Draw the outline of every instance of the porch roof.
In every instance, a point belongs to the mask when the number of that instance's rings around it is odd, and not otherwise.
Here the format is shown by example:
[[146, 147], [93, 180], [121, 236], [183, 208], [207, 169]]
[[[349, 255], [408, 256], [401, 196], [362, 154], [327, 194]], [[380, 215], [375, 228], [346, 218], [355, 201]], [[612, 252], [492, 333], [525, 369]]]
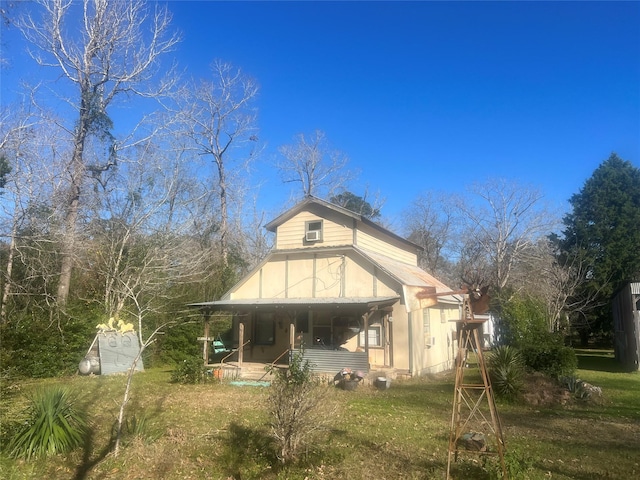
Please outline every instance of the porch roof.
[[263, 307], [277, 308], [296, 307], [316, 308], [329, 309], [334, 308], [338, 309], [362, 307], [369, 309], [377, 307], [391, 306], [401, 298], [398, 296], [390, 297], [335, 297], [313, 298], [276, 298], [242, 299], [222, 300], [189, 304], [189, 306], [210, 310], [236, 311], [240, 310], [257, 309]]

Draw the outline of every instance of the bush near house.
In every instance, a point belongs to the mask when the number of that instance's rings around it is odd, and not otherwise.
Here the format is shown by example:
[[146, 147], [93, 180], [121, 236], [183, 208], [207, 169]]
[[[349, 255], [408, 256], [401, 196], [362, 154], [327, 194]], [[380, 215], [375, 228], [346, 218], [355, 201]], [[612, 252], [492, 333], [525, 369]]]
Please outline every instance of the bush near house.
[[275, 376], [272, 383], [267, 403], [270, 420], [271, 434], [276, 446], [276, 457], [284, 464], [291, 463], [298, 459], [301, 453], [317, 439], [319, 435], [326, 431], [333, 416], [328, 399], [328, 386], [320, 384], [319, 380], [312, 375], [311, 366], [308, 361], [303, 359], [303, 353], [299, 351], [293, 355], [288, 370], [273, 370]]
[[577, 367], [577, 357], [574, 349], [563, 345], [561, 337], [550, 334], [546, 337], [540, 337], [534, 342], [523, 345], [520, 349], [525, 364], [529, 369], [543, 373], [555, 379], [565, 376], [570, 376], [574, 374]]

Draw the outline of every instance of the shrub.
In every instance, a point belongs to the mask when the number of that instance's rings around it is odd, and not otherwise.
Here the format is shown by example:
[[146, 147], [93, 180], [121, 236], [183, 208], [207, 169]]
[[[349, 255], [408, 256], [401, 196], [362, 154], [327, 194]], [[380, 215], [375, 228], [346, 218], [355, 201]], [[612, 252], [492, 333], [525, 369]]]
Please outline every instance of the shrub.
[[27, 420], [17, 431], [9, 443], [9, 452], [11, 456], [29, 459], [36, 457], [53, 455], [70, 451], [82, 444], [87, 428], [85, 413], [77, 409], [69, 391], [61, 387], [54, 387], [35, 394], [30, 400], [30, 404], [27, 411]]
[[521, 352], [526, 366], [532, 370], [541, 372], [551, 377], [556, 378], [573, 375], [577, 367], [577, 357], [574, 350], [570, 347], [566, 347], [561, 343], [561, 339], [549, 334], [547, 339], [526, 345], [521, 348]]
[[77, 370], [79, 361], [83, 358], [95, 335], [96, 331], [94, 325], [99, 322], [91, 319], [90, 312], [82, 317], [71, 317], [65, 320], [60, 328], [54, 323], [43, 320], [38, 316], [31, 317], [25, 314], [16, 315], [11, 321], [0, 326], [0, 336], [2, 340], [2, 355], [0, 359], [3, 370], [10, 369], [13, 377], [42, 378], [59, 376], [65, 374], [72, 374]]
[[509, 400], [513, 400], [517, 398], [521, 392], [524, 384], [523, 380], [524, 368], [521, 353], [513, 347], [507, 346], [500, 346], [488, 354], [488, 360], [489, 374], [493, 389], [497, 396]]
[[206, 369], [201, 358], [195, 357], [191, 357], [177, 364], [175, 369], [171, 375], [171, 382], [186, 384], [194, 384], [203, 383], [207, 381]]
[[269, 412], [271, 419], [271, 435], [277, 446], [277, 457], [283, 463], [289, 463], [295, 460], [304, 447], [310, 445], [318, 433], [323, 430], [332, 416], [327, 410], [328, 404], [326, 400], [327, 388], [322, 386], [313, 378], [308, 360], [303, 360], [302, 352], [296, 352], [291, 359], [288, 370], [276, 370], [268, 399]]

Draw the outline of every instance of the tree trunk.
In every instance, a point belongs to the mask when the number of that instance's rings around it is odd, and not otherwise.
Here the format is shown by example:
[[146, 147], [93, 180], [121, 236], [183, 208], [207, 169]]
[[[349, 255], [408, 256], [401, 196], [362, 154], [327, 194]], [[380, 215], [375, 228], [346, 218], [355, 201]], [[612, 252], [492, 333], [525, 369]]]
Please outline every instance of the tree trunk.
[[220, 223], [220, 241], [222, 261], [225, 268], [228, 266], [228, 214], [227, 195], [226, 174], [222, 158], [216, 158], [216, 164], [218, 169], [220, 193], [221, 225]]
[[5, 275], [2, 299], [0, 310], [0, 322], [4, 324], [7, 320], [7, 315], [6, 308], [9, 297], [11, 293], [11, 286], [13, 262], [16, 246], [17, 222], [14, 222], [12, 229], [10, 241], [9, 250]]
[[88, 95], [88, 86], [82, 88], [79, 124], [75, 136], [73, 154], [71, 165], [71, 177], [64, 221], [64, 229], [61, 248], [61, 259], [60, 274], [57, 293], [57, 301], [60, 308], [64, 308], [67, 302], [70, 286], [76, 240], [76, 230], [79, 213], [80, 201], [83, 179], [86, 167], [83, 160], [84, 146], [91, 120], [89, 116], [89, 106], [86, 99]]

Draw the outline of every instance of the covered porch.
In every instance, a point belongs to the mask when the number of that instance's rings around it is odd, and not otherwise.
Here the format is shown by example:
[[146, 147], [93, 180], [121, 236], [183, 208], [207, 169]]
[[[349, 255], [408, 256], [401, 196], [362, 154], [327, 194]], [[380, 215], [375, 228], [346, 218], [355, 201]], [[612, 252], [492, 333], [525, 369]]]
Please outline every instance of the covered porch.
[[[378, 298], [255, 299], [251, 300], [222, 300], [191, 305], [202, 310], [204, 318], [203, 344], [203, 363], [209, 367], [222, 369], [228, 376], [233, 374], [239, 377], [255, 376], [268, 365], [285, 369], [295, 351], [301, 351], [315, 373], [333, 375], [343, 368], [349, 368], [367, 373], [372, 367], [379, 369], [393, 369], [393, 337], [392, 318], [393, 306], [399, 301], [399, 297]], [[233, 337], [224, 348], [229, 352], [222, 356], [212, 354], [217, 337], [210, 335], [216, 318], [222, 315], [231, 316]]]

